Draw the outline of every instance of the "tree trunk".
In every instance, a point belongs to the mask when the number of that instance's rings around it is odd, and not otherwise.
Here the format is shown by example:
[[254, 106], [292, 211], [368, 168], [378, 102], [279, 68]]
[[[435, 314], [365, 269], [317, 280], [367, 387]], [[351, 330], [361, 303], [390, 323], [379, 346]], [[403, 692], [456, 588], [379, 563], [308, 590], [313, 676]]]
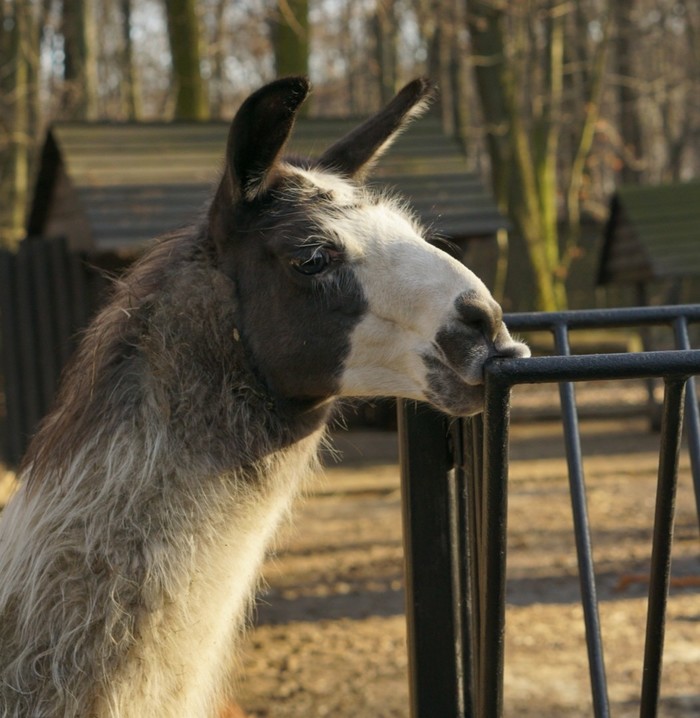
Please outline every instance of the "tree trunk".
[[635, 0], [618, 0], [611, 4], [611, 12], [614, 12], [617, 36], [615, 58], [617, 81], [617, 97], [619, 108], [619, 125], [624, 151], [623, 156], [624, 162], [621, 172], [622, 183], [639, 184], [643, 174], [643, 142], [640, 115], [638, 84], [640, 80], [633, 67], [634, 49], [637, 43], [633, 12]]
[[27, 205], [29, 194], [31, 141], [35, 134], [32, 122], [35, 109], [36, 80], [39, 56], [38, 45], [38, 30], [29, 4], [20, 0], [3, 4], [1, 19], [6, 36], [0, 50], [0, 80], [2, 113], [6, 120], [8, 130], [0, 158], [0, 194], [3, 198], [0, 208], [0, 245], [14, 249], [24, 236]]
[[165, 0], [168, 30], [176, 92], [175, 109], [175, 120], [207, 120], [209, 116], [209, 106], [205, 84], [201, 74], [200, 64], [201, 60], [199, 28], [196, 12], [195, 0]]
[[92, 0], [72, 0], [63, 3], [62, 14], [62, 32], [64, 39], [64, 50], [65, 54], [63, 95], [61, 104], [63, 116], [70, 119], [95, 120], [98, 115], [97, 72], [94, 6]]
[[418, 20], [419, 30], [427, 50], [426, 67], [427, 74], [433, 81], [437, 82], [440, 89], [438, 100], [443, 129], [463, 143], [467, 133], [466, 107], [462, 87], [462, 50], [459, 46], [458, 35], [459, 22], [464, 22], [457, 5], [458, 0], [422, 0], [414, 3]]
[[606, 70], [610, 33], [612, 22], [612, 12], [608, 11], [603, 27], [603, 37], [592, 59], [590, 71], [585, 73], [585, 84], [583, 88], [583, 117], [579, 132], [574, 141], [573, 156], [566, 191], [567, 220], [566, 241], [562, 262], [566, 271], [579, 250], [581, 215], [581, 189], [583, 185], [586, 159], [589, 155], [594, 141], [595, 127], [599, 117]]
[[397, 40], [395, 8], [394, 0], [380, 0], [377, 4], [374, 20], [374, 26], [376, 57], [376, 63], [378, 74], [380, 93], [381, 104], [387, 104], [393, 97], [397, 89], [397, 49], [396, 44]]
[[123, 40], [122, 71], [122, 94], [125, 116], [130, 120], [138, 120], [142, 114], [140, 86], [138, 75], [134, 60], [133, 45], [131, 38], [131, 0], [120, 0]]
[[215, 21], [215, 32], [210, 50], [210, 59], [212, 67], [210, 82], [211, 108], [211, 115], [216, 118], [221, 118], [223, 114], [224, 99], [225, 65], [226, 54], [224, 50], [227, 36], [225, 22], [226, 0], [218, 0], [214, 9]]
[[465, 23], [461, 3], [458, 7], [456, 0], [449, 0], [449, 13], [442, 22], [446, 29], [444, 35], [445, 45], [443, 55], [445, 65], [443, 69], [441, 82], [444, 89], [445, 99], [443, 103], [443, 124], [446, 131], [459, 140], [466, 152], [467, 146], [467, 137], [469, 133], [469, 104], [464, 89], [466, 84], [464, 58], [465, 54], [459, 29]]
[[308, 64], [310, 40], [309, 17], [309, 5], [308, 0], [278, 0], [278, 8], [277, 19], [273, 26], [273, 37], [276, 73], [278, 77], [294, 75], [308, 75]]
[[536, 162], [535, 152], [522, 114], [518, 106], [515, 70], [508, 60], [505, 45], [505, 13], [501, 6], [486, 2], [467, 2], [467, 20], [474, 54], [473, 61], [477, 89], [487, 129], [487, 144], [491, 160], [493, 189], [499, 206], [511, 218], [525, 242], [536, 280], [536, 304], [538, 309], [548, 311], [565, 308], [567, 303], [564, 279], [559, 272], [559, 252], [556, 220], [552, 226], [550, 211], [542, 196], [542, 192], [552, 192], [551, 171], [551, 160]]

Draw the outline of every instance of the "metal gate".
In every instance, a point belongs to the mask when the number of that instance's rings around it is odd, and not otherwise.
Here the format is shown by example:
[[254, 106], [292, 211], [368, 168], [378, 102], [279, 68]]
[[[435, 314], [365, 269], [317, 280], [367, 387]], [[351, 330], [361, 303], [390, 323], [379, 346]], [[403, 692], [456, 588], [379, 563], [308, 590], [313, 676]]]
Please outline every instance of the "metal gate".
[[[661, 377], [665, 383], [648, 605], [640, 715], [644, 718], [657, 716], [670, 567], [677, 472], [684, 408], [697, 510], [700, 518], [700, 422], [694, 376], [700, 374], [700, 350], [690, 349], [689, 324], [700, 321], [700, 305], [524, 314], [504, 317], [511, 331], [548, 330], [553, 333], [556, 356], [492, 360], [485, 371], [486, 404], [483, 415], [454, 422], [425, 406], [401, 402], [398, 408], [402, 475], [411, 710], [413, 718], [500, 718], [503, 707], [506, 536], [510, 394], [513, 385], [532, 383], [558, 383], [569, 477], [594, 716], [602, 718], [610, 715], [586, 498], [574, 387], [576, 381]], [[594, 328], [647, 327], [664, 326], [672, 330], [675, 350], [616, 354], [570, 355], [569, 331]]]

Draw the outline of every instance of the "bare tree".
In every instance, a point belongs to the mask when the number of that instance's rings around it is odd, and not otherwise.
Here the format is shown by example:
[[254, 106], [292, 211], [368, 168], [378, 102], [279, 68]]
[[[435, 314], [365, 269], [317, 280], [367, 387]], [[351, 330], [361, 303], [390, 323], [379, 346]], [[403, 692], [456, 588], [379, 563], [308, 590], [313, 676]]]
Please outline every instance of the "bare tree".
[[135, 63], [133, 43], [131, 35], [132, 27], [132, 0], [119, 0], [119, 6], [121, 17], [121, 23], [123, 43], [123, 52], [121, 60], [121, 90], [125, 116], [129, 119], [138, 120], [142, 114], [141, 90], [137, 68]]
[[201, 56], [199, 28], [195, 0], [165, 0], [166, 13], [174, 79], [176, 87], [175, 119], [201, 120], [209, 119], [209, 108], [205, 85], [201, 72]]
[[467, 134], [468, 102], [466, 94], [468, 82], [466, 75], [465, 53], [466, 49], [460, 31], [464, 26], [464, 3], [459, 0], [413, 0], [413, 5], [419, 29], [425, 45], [425, 72], [440, 85], [439, 100], [443, 124], [445, 131], [464, 141]]
[[665, 182], [682, 180], [685, 174], [685, 158], [697, 146], [700, 135], [700, 104], [698, 100], [700, 73], [700, 56], [697, 45], [699, 27], [697, 9], [694, 15], [692, 5], [667, 1], [651, 6], [646, 10], [656, 22], [650, 23], [649, 34], [650, 53], [645, 57], [644, 68], [650, 74], [646, 77], [645, 88], [644, 116], [654, 111], [655, 121], [648, 130], [645, 140], [648, 169], [644, 179]]
[[277, 0], [277, 14], [273, 23], [273, 39], [276, 74], [280, 77], [295, 75], [308, 75], [309, 67], [310, 36], [309, 15], [309, 0]]
[[67, 118], [94, 120], [98, 114], [98, 91], [96, 49], [96, 31], [94, 14], [95, 6], [91, 0], [73, 0], [62, 2], [62, 22], [61, 29], [64, 40], [64, 80], [61, 107], [62, 114]]
[[[565, 101], [565, 19], [575, 5], [548, 0], [530, 3], [527, 8], [509, 13], [504, 5], [484, 0], [467, 0], [467, 16], [476, 86], [482, 110], [491, 165], [493, 187], [499, 205], [511, 218], [525, 242], [536, 280], [538, 308], [548, 310], [564, 308], [567, 304], [566, 277], [571, 260], [576, 254], [572, 245], [562, 252], [558, 219], [559, 215], [558, 194], [563, 182], [558, 160], [564, 124], [562, 120]], [[568, 118], [570, 131], [572, 121], [576, 123], [575, 140], [564, 183], [568, 182], [567, 201], [574, 223], [578, 223], [578, 194], [600, 102], [607, 37], [604, 33], [587, 74], [585, 93], [587, 110], [582, 118]]]
[[700, 15], [696, 3], [673, 0], [622, 0], [611, 5], [615, 19], [613, 84], [616, 90], [617, 105], [610, 114], [610, 134], [614, 136], [618, 160], [618, 177], [623, 183], [680, 181], [697, 173], [698, 147], [700, 136], [700, 52], [697, 47], [700, 31]]
[[622, 144], [623, 165], [621, 171], [622, 182], [635, 183], [640, 180], [642, 168], [642, 131], [639, 101], [639, 87], [640, 81], [633, 68], [634, 46], [637, 42], [637, 29], [634, 20], [634, 0], [620, 0], [612, 4], [615, 24], [615, 50], [614, 54], [615, 76], [619, 117], [619, 131]]
[[31, 5], [21, 0], [0, 3], [0, 22], [6, 35], [5, 40], [0, 47], [0, 161], [0, 195], [4, 199], [0, 205], [0, 245], [13, 249], [24, 236], [26, 211], [29, 194], [31, 171], [30, 167], [36, 123], [36, 101], [39, 58], [39, 27]]
[[381, 102], [386, 104], [397, 91], [397, 46], [398, 38], [397, 27], [396, 4], [395, 0], [378, 0], [372, 21], [375, 40], [375, 55]]
[[209, 55], [211, 66], [210, 83], [209, 87], [210, 95], [211, 114], [215, 117], [221, 117], [223, 113], [226, 51], [226, 26], [225, 22], [226, 0], [217, 0], [212, 12], [213, 18], [213, 33], [209, 41], [210, 47]]

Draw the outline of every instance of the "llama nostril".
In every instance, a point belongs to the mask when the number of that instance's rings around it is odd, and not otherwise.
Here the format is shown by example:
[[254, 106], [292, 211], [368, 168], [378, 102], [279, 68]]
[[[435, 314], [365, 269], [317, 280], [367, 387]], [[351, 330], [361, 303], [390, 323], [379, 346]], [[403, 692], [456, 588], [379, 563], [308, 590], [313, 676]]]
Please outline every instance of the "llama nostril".
[[455, 302], [455, 306], [461, 323], [475, 332], [482, 334], [487, 340], [495, 342], [502, 325], [502, 315], [498, 306], [493, 307], [482, 302], [474, 296], [473, 291], [459, 296]]
[[482, 320], [474, 320], [470, 321], [462, 321], [462, 324], [475, 334], [480, 335], [487, 340], [493, 340], [492, 333], [488, 323]]

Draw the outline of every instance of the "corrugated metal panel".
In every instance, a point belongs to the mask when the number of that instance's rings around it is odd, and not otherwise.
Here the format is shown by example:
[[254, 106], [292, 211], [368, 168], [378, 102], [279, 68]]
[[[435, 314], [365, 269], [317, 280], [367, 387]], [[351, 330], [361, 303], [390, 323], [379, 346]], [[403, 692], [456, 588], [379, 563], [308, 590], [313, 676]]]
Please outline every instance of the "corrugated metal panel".
[[[51, 131], [67, 173], [90, 225], [96, 249], [101, 252], [139, 247], [159, 234], [192, 221], [197, 217], [217, 181], [223, 161], [229, 122], [155, 124], [70, 123], [55, 125]], [[436, 119], [427, 118], [415, 124], [401, 136], [375, 169], [373, 183], [393, 188], [410, 201], [423, 221], [436, 231], [452, 239], [491, 235], [508, 224], [476, 175], [467, 172], [464, 158], [456, 142], [443, 134]], [[303, 119], [298, 122], [288, 152], [293, 155], [314, 157], [357, 125], [353, 120]]]
[[98, 250], [112, 252], [130, 246], [140, 246], [149, 240], [171, 230], [194, 221], [200, 214], [211, 191], [209, 183], [195, 184], [185, 183], [176, 185], [119, 185], [110, 187], [83, 185], [77, 191], [94, 235], [97, 239]]
[[599, 283], [618, 282], [634, 282], [700, 275], [700, 180], [686, 183], [652, 186], [626, 186], [619, 188], [611, 204], [611, 216], [607, 226], [599, 276]]
[[75, 345], [75, 331], [85, 326], [96, 305], [95, 295], [101, 291], [102, 281], [85, 263], [80, 255], [69, 251], [64, 238], [51, 239], [31, 238], [21, 242], [17, 253], [0, 250], [0, 318], [2, 369], [5, 381], [7, 431], [3, 451], [6, 462], [14, 466], [18, 464], [30, 438], [50, 406], [56, 393], [60, 373]]

